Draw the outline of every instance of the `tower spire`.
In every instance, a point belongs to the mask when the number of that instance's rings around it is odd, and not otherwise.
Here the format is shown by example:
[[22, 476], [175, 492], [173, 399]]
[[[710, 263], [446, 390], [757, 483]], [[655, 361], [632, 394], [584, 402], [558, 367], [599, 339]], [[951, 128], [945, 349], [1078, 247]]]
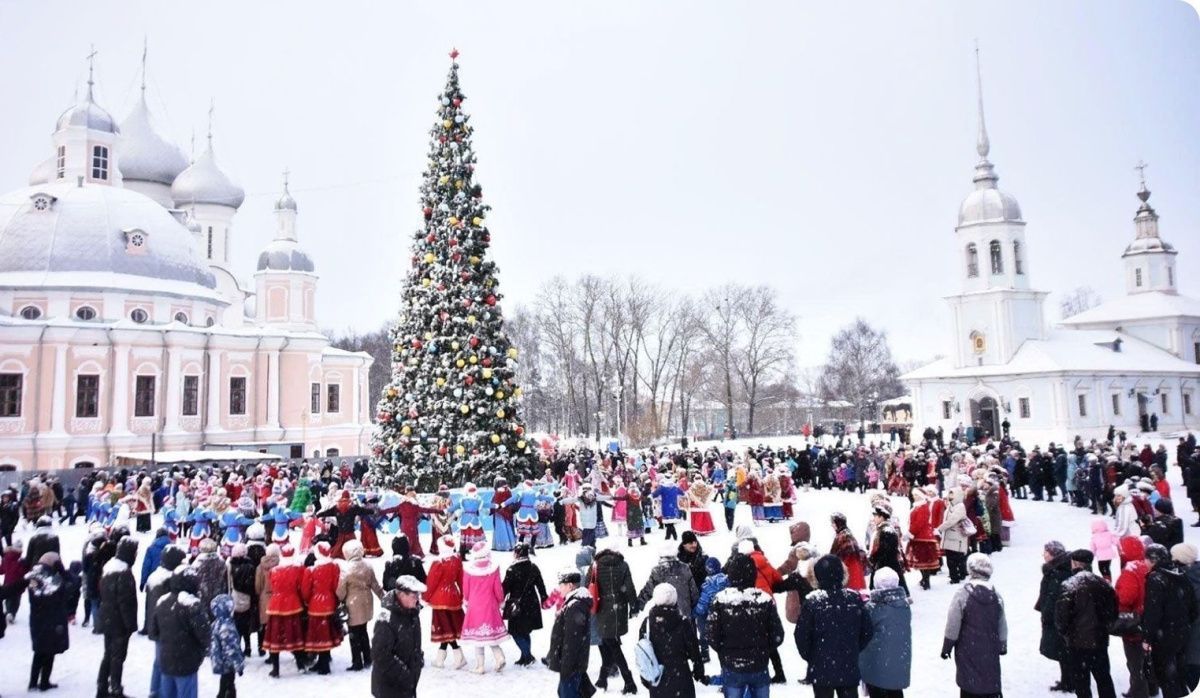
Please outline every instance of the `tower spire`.
[[212, 147], [212, 142], [213, 132], [212, 134], [213, 119], [215, 107], [215, 98], [210, 98], [210, 106], [208, 112], [207, 144], [209, 150], [211, 151]]
[[87, 57], [89, 62], [89, 72], [87, 84], [88, 88], [87, 95], [87, 99], [90, 103], [94, 101], [94, 95], [93, 91], [94, 81], [94, 58], [97, 54], [93, 43], [90, 48], [90, 52]]
[[986, 159], [990, 151], [990, 144], [986, 128], [982, 83], [980, 54], [978, 41], [976, 38], [975, 45], [975, 52], [977, 79], [977, 87], [979, 128], [977, 144], [977, 151], [981, 158]]
[[148, 43], [148, 38], [144, 35], [143, 44], [143, 50], [141, 60], [141, 75], [140, 90], [144, 102], [146, 87], [146, 72]]

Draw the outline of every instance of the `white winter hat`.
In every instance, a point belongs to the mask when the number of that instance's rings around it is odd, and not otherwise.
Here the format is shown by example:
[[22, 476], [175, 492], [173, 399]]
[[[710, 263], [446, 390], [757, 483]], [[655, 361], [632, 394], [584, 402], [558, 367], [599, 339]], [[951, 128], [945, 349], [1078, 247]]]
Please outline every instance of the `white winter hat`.
[[401, 575], [396, 582], [396, 590], [414, 593], [422, 593], [426, 591], [427, 586], [411, 575]]
[[1129, 489], [1126, 485], [1122, 485], [1115, 488], [1113, 492], [1113, 496], [1115, 497], [1119, 496], [1127, 499], [1129, 496]]
[[673, 606], [677, 604], [677, 593], [674, 587], [668, 583], [660, 583], [654, 588], [651, 600], [651, 605], [656, 606]]
[[886, 567], [874, 571], [874, 588], [887, 590], [894, 589], [899, 586], [899, 576], [893, 569]]
[[678, 546], [670, 541], [665, 541], [660, 545], [659, 552], [660, 557], [665, 558], [675, 558], [678, 554]]
[[987, 580], [992, 576], [993, 570], [990, 559], [987, 555], [980, 553], [972, 553], [967, 559], [967, 568], [969, 573], [972, 578]]
[[749, 555], [753, 553], [755, 549], [754, 542], [748, 539], [743, 539], [738, 542], [737, 547], [737, 553], [744, 555]]

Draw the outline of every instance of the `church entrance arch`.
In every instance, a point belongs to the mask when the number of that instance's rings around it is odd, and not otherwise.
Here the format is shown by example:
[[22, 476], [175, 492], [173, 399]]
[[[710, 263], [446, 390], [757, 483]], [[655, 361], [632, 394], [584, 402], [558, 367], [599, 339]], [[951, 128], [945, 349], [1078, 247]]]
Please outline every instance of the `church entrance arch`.
[[995, 439], [1001, 434], [1000, 423], [1000, 412], [996, 400], [990, 396], [970, 401], [972, 425], [987, 432]]

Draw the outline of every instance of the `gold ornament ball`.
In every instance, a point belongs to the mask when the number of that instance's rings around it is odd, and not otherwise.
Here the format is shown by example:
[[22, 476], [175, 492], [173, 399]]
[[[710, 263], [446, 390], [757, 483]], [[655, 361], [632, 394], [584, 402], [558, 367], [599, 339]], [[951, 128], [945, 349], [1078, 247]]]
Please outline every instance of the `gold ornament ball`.
[[427, 264], [432, 264], [435, 260], [435, 255], [432, 253], [427, 253], [424, 257], [424, 262]]
[[505, 414], [504, 410], [503, 409], [499, 409], [496, 413], [497, 418], [504, 418]]
[[461, 368], [465, 367], [465, 361], [462, 359], [458, 359], [456, 362], [456, 367]]
[[510, 358], [516, 358], [518, 355], [518, 350], [514, 347], [510, 347], [507, 352], [507, 356]]
[[448, 223], [453, 226], [453, 225], [457, 225], [458, 221], [457, 217], [452, 216], [448, 219]]
[[516, 444], [518, 449], [524, 449], [526, 444], [524, 440], [518, 440], [517, 444]]
[[471, 325], [473, 325], [476, 323], [476, 319], [474, 315], [469, 315], [467, 318], [467, 323]]
[[476, 364], [478, 360], [477, 356], [473, 355], [472, 354], [469, 358], [469, 362], [472, 364]]
[[490, 438], [491, 438], [491, 442], [494, 444], [498, 444], [500, 442], [501, 438], [498, 434], [492, 434]]
[[442, 377], [437, 377], [436, 382], [438, 387], [443, 387], [445, 384], [445, 379]]
[[443, 185], [447, 183], [449, 181], [449, 177], [448, 175], [444, 175], [439, 178], [438, 182]]
[[472, 265], [478, 265], [480, 262], [480, 258], [477, 256], [473, 255], [469, 257], [469, 260]]
[[465, 414], [469, 413], [470, 409], [466, 404], [460, 406], [460, 412], [465, 415]]
[[477, 227], [482, 227], [484, 222], [483, 218], [477, 216], [472, 219], [473, 225]]
[[465, 447], [460, 444], [455, 447], [455, 450], [456, 454], [461, 455], [465, 453]]
[[412, 428], [407, 425], [406, 425], [401, 428], [401, 433], [403, 436], [407, 436], [411, 435], [411, 429]]
[[422, 279], [422, 286], [425, 287], [429, 287], [431, 284], [431, 280], [427, 277]]
[[513, 397], [520, 397], [523, 393], [522, 389], [521, 388], [517, 388], [513, 390]]
[[461, 347], [458, 341], [452, 341], [451, 346], [452, 350], [457, 350]]
[[453, 124], [452, 120], [447, 119], [443, 121], [443, 127], [446, 129], [450, 129]]
[[490, 379], [493, 373], [490, 368], [483, 368], [482, 375], [484, 379]]
[[494, 397], [498, 400], [503, 399], [505, 394], [501, 391], [496, 391]]

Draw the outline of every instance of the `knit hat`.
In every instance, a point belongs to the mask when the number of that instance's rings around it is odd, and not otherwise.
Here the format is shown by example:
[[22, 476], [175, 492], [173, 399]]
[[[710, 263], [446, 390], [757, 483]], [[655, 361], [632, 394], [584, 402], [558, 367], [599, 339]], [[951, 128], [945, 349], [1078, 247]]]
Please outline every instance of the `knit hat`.
[[1094, 555], [1089, 549], [1076, 549], [1070, 553], [1070, 558], [1072, 562], [1077, 562], [1090, 567], [1094, 559]]
[[708, 555], [705, 559], [705, 569], [708, 576], [717, 575], [721, 570], [721, 566], [720, 561], [716, 558]]
[[1161, 514], [1174, 516], [1172, 500], [1165, 498], [1161, 498], [1155, 503], [1154, 507], [1157, 512]]
[[490, 558], [490, 550], [484, 541], [479, 541], [473, 545], [468, 556], [472, 560], [484, 560]]
[[755, 548], [753, 541], [747, 539], [738, 541], [736, 550], [739, 554], [748, 556], [754, 552]]
[[1196, 563], [1198, 556], [1198, 552], [1195, 545], [1188, 543], [1180, 543], [1172, 547], [1170, 551], [1172, 559], [1185, 566], [1190, 566]]
[[528, 559], [530, 552], [530, 546], [526, 543], [517, 543], [513, 549], [514, 559]]
[[890, 520], [892, 513], [891, 508], [883, 504], [874, 506], [872, 514], [888, 520]]
[[988, 556], [981, 553], [972, 553], [967, 560], [967, 567], [969, 575], [973, 578], [985, 580], [990, 579], [993, 571], [992, 564]]
[[651, 600], [651, 606], [675, 606], [677, 603], [677, 591], [670, 583], [660, 583], [654, 587]]
[[699, 541], [694, 531], [688, 530], [681, 533], [680, 545], [687, 545], [691, 543], [698, 543]]
[[457, 549], [457, 545], [452, 534], [446, 533], [438, 541], [439, 546], [443, 548], [442, 555], [454, 553]]
[[899, 576], [894, 570], [888, 567], [884, 567], [875, 571], [874, 578], [874, 586], [878, 589], [894, 589], [899, 587]]
[[558, 583], [561, 584], [566, 583], [578, 586], [582, 583], [582, 576], [578, 570], [568, 568], [562, 571], [558, 575]]
[[172, 545], [165, 547], [160, 558], [160, 566], [169, 571], [173, 571], [185, 561], [186, 557], [186, 553], [182, 548]]
[[678, 548], [672, 541], [664, 540], [659, 549], [659, 556], [662, 558], [675, 558], [678, 554]]
[[1163, 546], [1158, 544], [1152, 544], [1146, 547], [1146, 560], [1156, 567], [1171, 560], [1170, 552]]
[[827, 554], [823, 556], [814, 563], [813, 572], [820, 588], [824, 590], [832, 590], [841, 588], [845, 581], [846, 570], [841, 560], [836, 556]]
[[727, 560], [725, 569], [730, 586], [739, 589], [743, 589], [754, 586], [757, 574], [755, 564], [747, 555], [736, 553]]
[[1065, 546], [1060, 542], [1056, 540], [1051, 540], [1044, 545], [1044, 551], [1053, 557], [1057, 557], [1066, 552]]
[[210, 538], [204, 538], [198, 546], [201, 553], [214, 553], [218, 550], [218, 545], [216, 541]]

